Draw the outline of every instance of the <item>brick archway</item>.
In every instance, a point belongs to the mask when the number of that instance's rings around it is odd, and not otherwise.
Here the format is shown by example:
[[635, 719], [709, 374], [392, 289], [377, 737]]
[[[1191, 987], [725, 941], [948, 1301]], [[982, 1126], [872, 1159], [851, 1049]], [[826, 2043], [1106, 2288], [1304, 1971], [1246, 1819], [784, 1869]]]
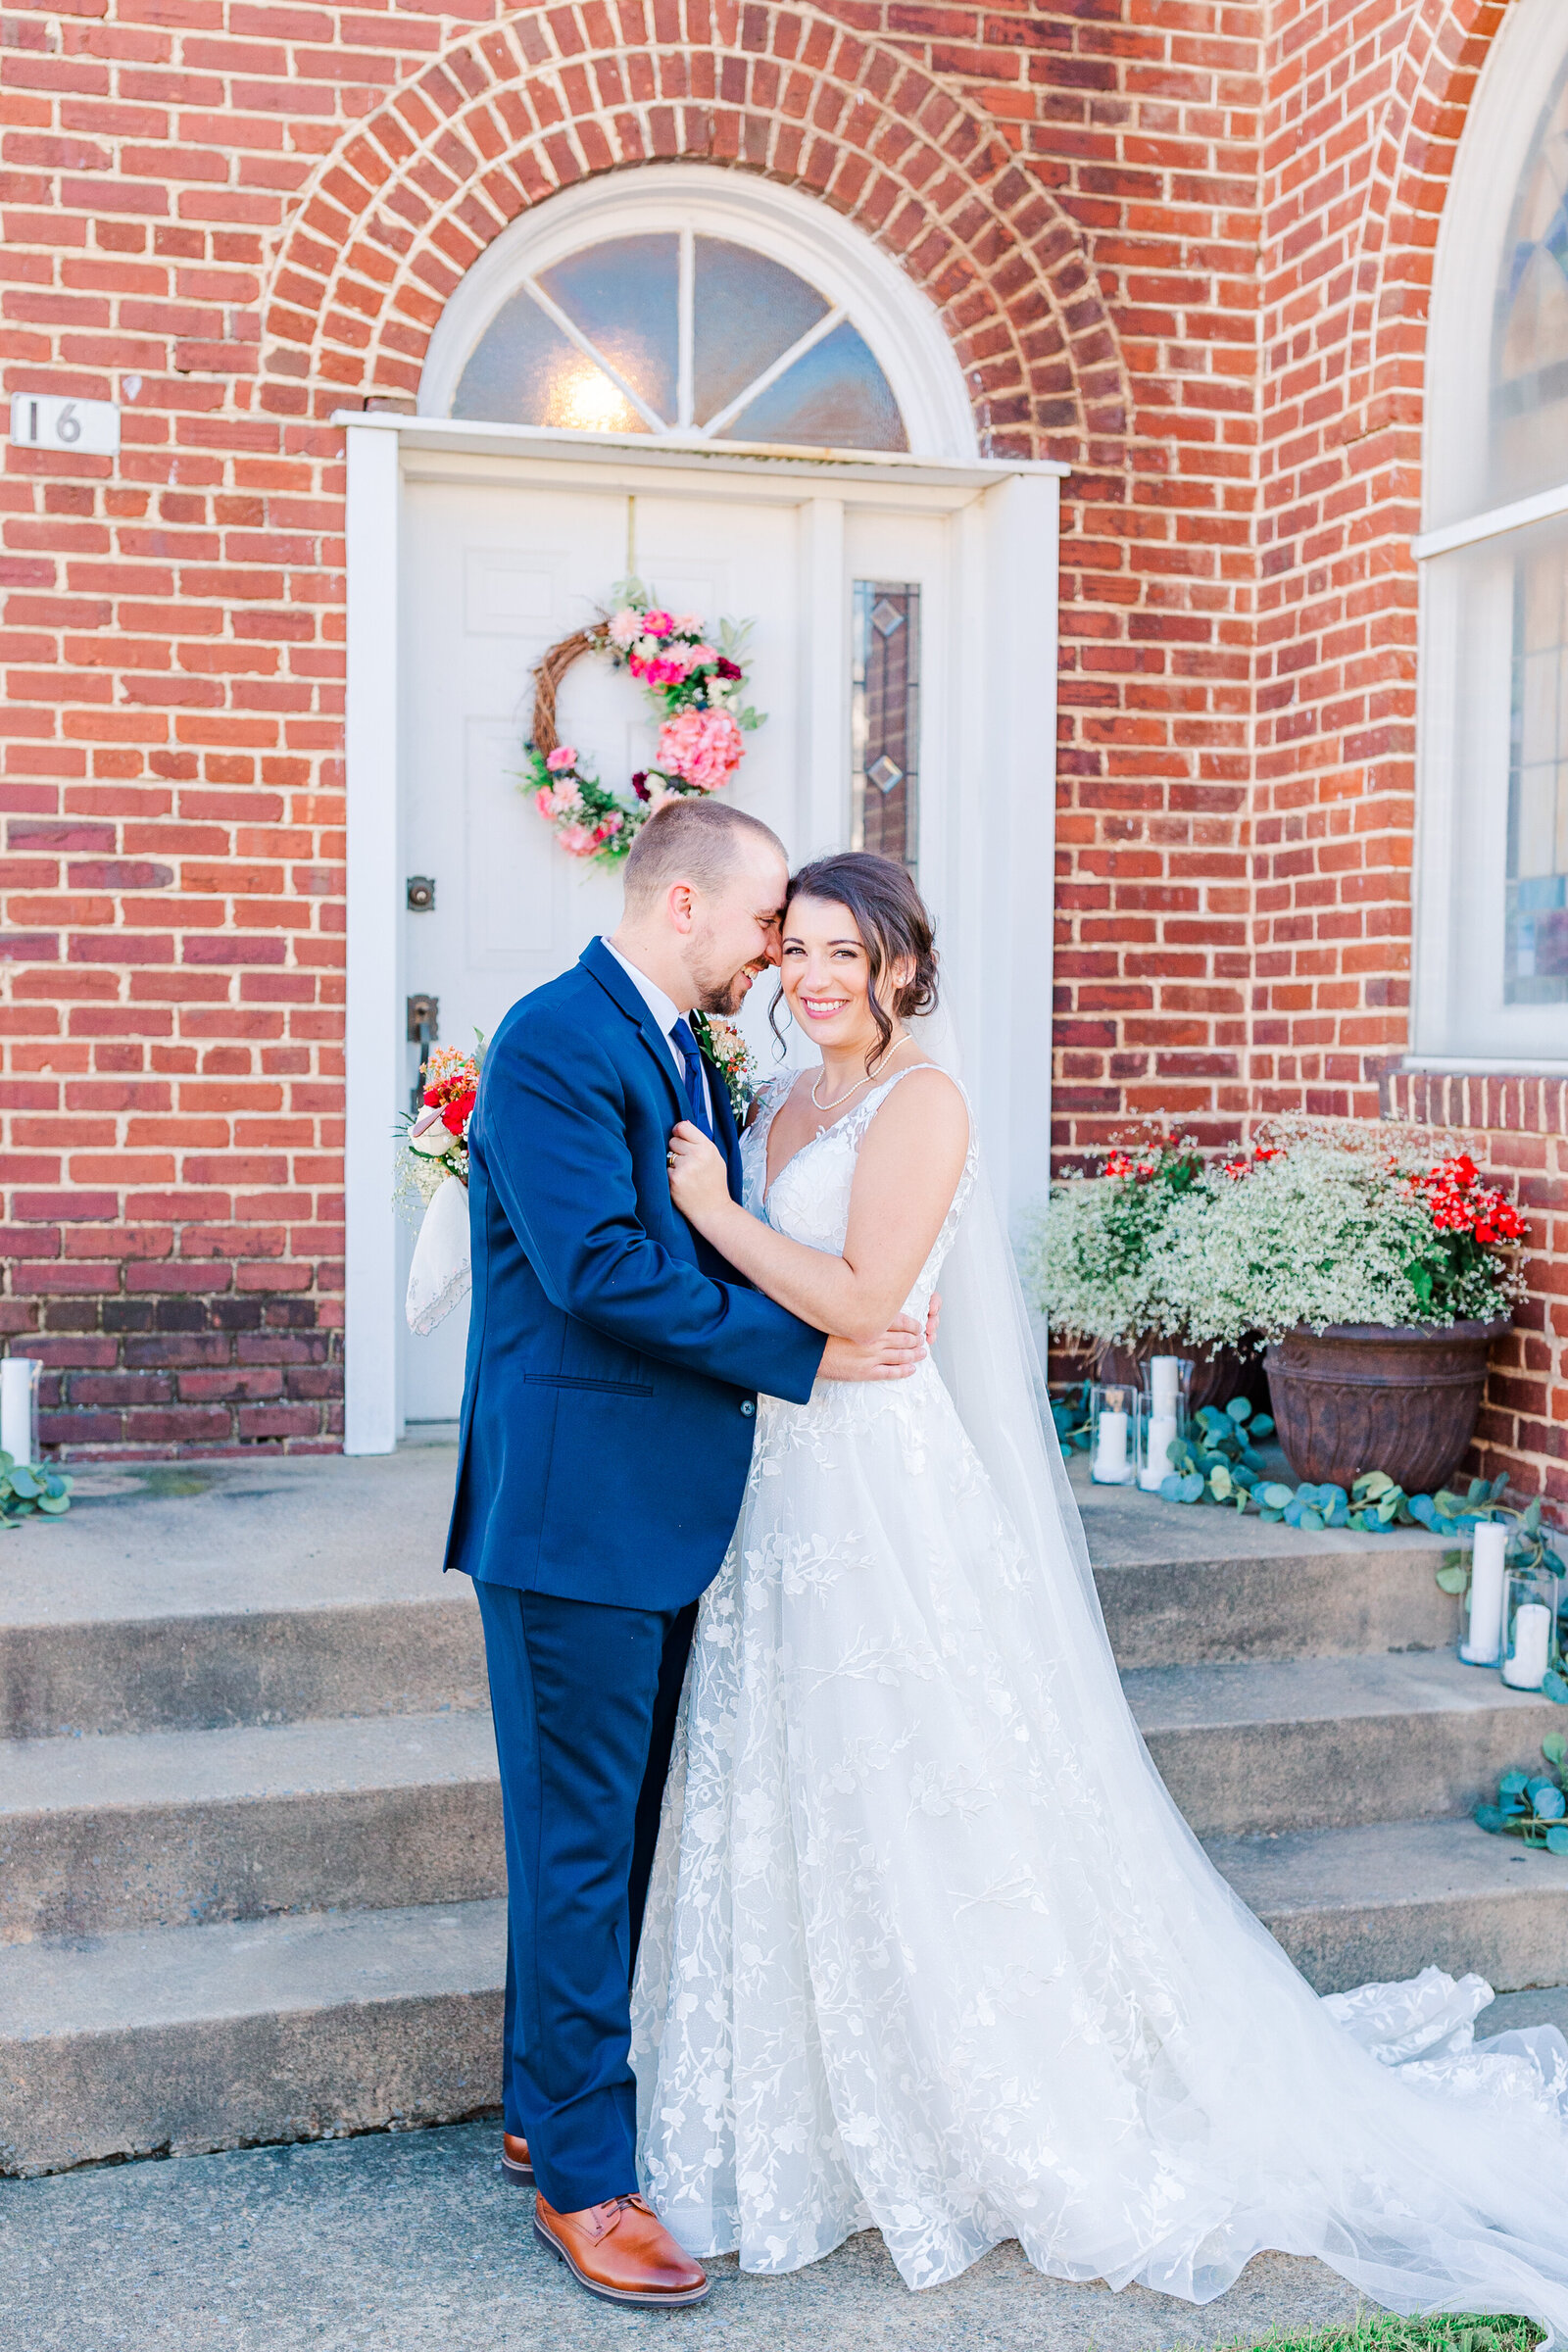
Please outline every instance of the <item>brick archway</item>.
[[1021, 167], [985, 116], [893, 50], [858, 38], [821, 15], [757, 0], [711, 24], [698, 0], [688, 0], [686, 38], [652, 33], [639, 0], [614, 0], [590, 12], [533, 11], [450, 49], [352, 134], [317, 175], [283, 240], [267, 304], [261, 405], [276, 414], [323, 416], [348, 397], [413, 394], [434, 323], [460, 278], [500, 230], [529, 207], [592, 174], [661, 160], [722, 163], [807, 189], [863, 227], [938, 307], [966, 376], [982, 448], [996, 454], [1062, 457], [1116, 471], [1132, 410], [1121, 351], [1075, 223]]

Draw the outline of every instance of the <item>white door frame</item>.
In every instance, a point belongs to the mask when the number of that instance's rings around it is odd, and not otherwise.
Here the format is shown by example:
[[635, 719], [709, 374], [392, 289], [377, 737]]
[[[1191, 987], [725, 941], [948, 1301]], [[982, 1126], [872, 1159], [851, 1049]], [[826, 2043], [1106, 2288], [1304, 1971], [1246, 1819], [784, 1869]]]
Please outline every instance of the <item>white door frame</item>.
[[401, 1437], [397, 1369], [399, 1352], [398, 1233], [392, 1200], [392, 1122], [407, 1085], [400, 962], [400, 524], [405, 481], [571, 482], [587, 466], [604, 470], [595, 487], [646, 489], [650, 470], [668, 474], [668, 490], [808, 507], [805, 544], [815, 592], [807, 602], [813, 644], [805, 671], [813, 700], [802, 732], [810, 749], [813, 835], [835, 832], [849, 784], [847, 628], [840, 554], [847, 507], [944, 514], [956, 519], [956, 590], [964, 640], [955, 664], [957, 705], [944, 864], [952, 878], [942, 937], [976, 1094], [984, 1109], [999, 1185], [1014, 1211], [1045, 1189], [1049, 1169], [1058, 509], [1062, 464], [1003, 460], [925, 460], [889, 453], [810, 453], [339, 411], [331, 421], [347, 431], [347, 855], [345, 1451], [387, 1453]]

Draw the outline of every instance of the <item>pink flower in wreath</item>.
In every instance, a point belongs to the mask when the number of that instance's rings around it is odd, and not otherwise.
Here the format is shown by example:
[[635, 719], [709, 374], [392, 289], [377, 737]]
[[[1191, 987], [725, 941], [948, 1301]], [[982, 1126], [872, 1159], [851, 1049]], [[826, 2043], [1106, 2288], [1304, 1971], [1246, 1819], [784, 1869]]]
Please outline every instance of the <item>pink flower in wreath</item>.
[[636, 609], [628, 606], [617, 611], [610, 620], [608, 632], [611, 641], [618, 647], [623, 648], [634, 642], [642, 632], [643, 618]]
[[647, 610], [642, 616], [642, 626], [645, 632], [651, 635], [661, 637], [667, 635], [673, 630], [674, 624], [672, 616], [667, 610], [661, 609]]
[[591, 856], [597, 845], [595, 835], [588, 827], [580, 824], [562, 826], [558, 832], [558, 838], [564, 848], [571, 855], [581, 857]]
[[561, 745], [551, 752], [546, 758], [546, 766], [551, 773], [559, 774], [576, 767], [577, 754], [573, 747]]
[[682, 711], [664, 722], [660, 733], [658, 756], [660, 765], [698, 789], [707, 793], [723, 787], [739, 764], [744, 751], [740, 728], [727, 710]]

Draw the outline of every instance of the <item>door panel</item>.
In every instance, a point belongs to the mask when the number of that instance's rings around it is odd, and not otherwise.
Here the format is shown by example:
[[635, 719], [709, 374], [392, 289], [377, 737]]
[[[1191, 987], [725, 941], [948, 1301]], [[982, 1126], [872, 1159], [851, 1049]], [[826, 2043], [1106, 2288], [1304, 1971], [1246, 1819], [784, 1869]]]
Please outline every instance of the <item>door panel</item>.
[[[435, 877], [434, 909], [403, 914], [403, 991], [436, 995], [441, 1042], [462, 1045], [493, 1032], [512, 1002], [573, 961], [590, 936], [614, 929], [620, 906], [619, 881], [570, 860], [530, 807], [520, 781], [532, 704], [531, 666], [548, 647], [592, 617], [628, 566], [628, 497], [618, 489], [416, 481], [406, 490], [403, 582], [403, 851], [406, 872]], [[765, 715], [730, 795], [774, 827], [793, 856], [819, 852], [825, 812], [837, 808], [835, 840], [847, 840], [850, 800], [847, 729], [830, 778], [807, 773], [808, 711], [813, 664], [836, 662], [848, 681], [849, 642], [835, 622], [827, 645], [806, 587], [804, 503], [730, 497], [671, 496], [652, 473], [635, 499], [635, 567], [665, 604], [718, 620], [751, 618], [749, 698]], [[944, 696], [934, 654], [946, 627], [949, 526], [939, 519], [890, 514], [850, 516], [843, 543], [847, 579], [873, 576], [920, 580], [924, 605], [921, 755], [921, 883], [938, 884]], [[620, 791], [653, 755], [658, 726], [640, 690], [602, 660], [576, 663], [560, 689], [557, 728]], [[464, 1308], [427, 1337], [404, 1342], [404, 1410], [411, 1421], [448, 1420], [459, 1409], [466, 1322]], [[743, 1022], [762, 1069], [777, 1066], [766, 1015], [775, 988], [769, 977], [754, 987]], [[408, 1047], [408, 1079], [413, 1086], [418, 1052]], [[406, 1234], [401, 1260], [404, 1281], [414, 1235]], [[819, 729], [813, 757], [827, 756]]]

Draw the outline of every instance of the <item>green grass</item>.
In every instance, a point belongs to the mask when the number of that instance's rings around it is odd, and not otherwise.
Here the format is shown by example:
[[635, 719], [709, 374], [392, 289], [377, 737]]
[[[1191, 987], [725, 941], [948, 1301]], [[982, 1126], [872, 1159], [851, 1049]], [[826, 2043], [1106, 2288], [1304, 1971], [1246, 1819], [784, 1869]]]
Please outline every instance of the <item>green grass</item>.
[[1355, 2319], [1301, 2337], [1269, 2337], [1260, 2352], [1530, 2352], [1543, 2340], [1544, 2330], [1533, 2321], [1516, 2317], [1446, 2315], [1426, 2319], [1405, 2319], [1387, 2314], [1362, 2311]]

